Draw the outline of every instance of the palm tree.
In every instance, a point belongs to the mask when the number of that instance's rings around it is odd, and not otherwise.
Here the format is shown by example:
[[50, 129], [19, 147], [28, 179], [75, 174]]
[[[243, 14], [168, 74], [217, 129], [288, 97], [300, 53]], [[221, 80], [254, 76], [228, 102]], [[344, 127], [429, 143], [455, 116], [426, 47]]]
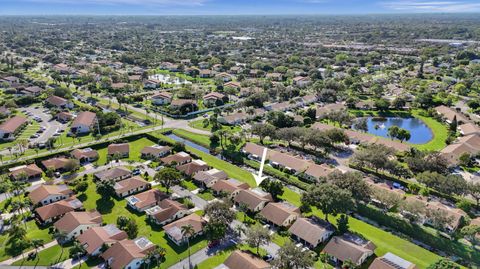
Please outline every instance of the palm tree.
[[32, 239], [31, 244], [34, 249], [35, 249], [35, 254], [37, 258], [38, 256], [38, 248], [43, 247], [44, 245], [44, 240], [42, 239]]
[[54, 236], [57, 240], [61, 248], [61, 253], [60, 258], [63, 257], [64, 249], [63, 244], [67, 241], [68, 237], [66, 232], [57, 230], [54, 235]]
[[195, 232], [192, 225], [190, 224], [184, 226], [182, 226], [181, 229], [182, 234], [185, 239], [186, 237], [188, 249], [188, 254], [189, 268], [191, 269], [192, 267], [191, 261], [190, 244], [190, 238], [194, 233]]

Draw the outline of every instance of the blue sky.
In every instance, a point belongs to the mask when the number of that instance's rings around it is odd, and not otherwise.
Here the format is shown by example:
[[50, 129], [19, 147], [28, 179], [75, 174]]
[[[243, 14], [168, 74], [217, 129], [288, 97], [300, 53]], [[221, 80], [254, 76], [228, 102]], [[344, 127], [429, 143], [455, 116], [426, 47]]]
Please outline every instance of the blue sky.
[[104, 14], [121, 15], [231, 15], [254, 14], [359, 14], [382, 13], [401, 13], [442, 12], [480, 12], [480, 0], [0, 0], [0, 14], [7, 15], [26, 15], [33, 14], [37, 15], [50, 14], [89, 14], [100, 15]]

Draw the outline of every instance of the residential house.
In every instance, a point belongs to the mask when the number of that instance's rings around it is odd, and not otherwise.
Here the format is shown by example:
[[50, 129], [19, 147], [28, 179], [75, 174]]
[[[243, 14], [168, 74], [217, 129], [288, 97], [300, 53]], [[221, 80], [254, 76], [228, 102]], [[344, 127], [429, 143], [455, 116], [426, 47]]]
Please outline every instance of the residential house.
[[241, 88], [241, 84], [239, 82], [235, 82], [231, 81], [230, 82], [224, 83], [223, 87], [226, 88], [233, 88], [239, 90]]
[[445, 120], [448, 124], [452, 123], [456, 118], [457, 124], [462, 124], [471, 122], [469, 119], [460, 112], [457, 112], [455, 109], [442, 105], [440, 106], [435, 107], [436, 112], [442, 116]]
[[173, 109], [179, 109], [180, 107], [189, 105], [193, 106], [197, 106], [196, 101], [191, 99], [176, 99], [172, 101], [171, 102], [170, 107]]
[[225, 180], [229, 177], [228, 176], [224, 171], [215, 168], [205, 171], [200, 171], [196, 173], [194, 173], [193, 179], [198, 183], [202, 185], [203, 187], [210, 188], [219, 180]]
[[224, 261], [224, 263], [214, 268], [215, 269], [271, 269], [272, 267], [271, 265], [262, 259], [256, 256], [250, 252], [240, 250], [236, 250], [231, 253], [229, 257]]
[[169, 239], [173, 241], [176, 245], [181, 245], [185, 242], [187, 238], [182, 231], [182, 227], [187, 226], [191, 226], [193, 229], [193, 234], [189, 238], [191, 239], [203, 234], [205, 225], [206, 225], [206, 221], [200, 216], [194, 213], [189, 215], [164, 226], [163, 228]]
[[127, 203], [127, 205], [131, 207], [133, 209], [139, 212], [144, 212], [145, 210], [155, 206], [155, 205], [159, 205], [160, 202], [165, 199], [168, 198], [168, 195], [162, 192], [157, 189], [150, 189], [150, 190], [133, 195], [126, 197]]
[[47, 170], [49, 170], [49, 169], [55, 172], [60, 171], [64, 171], [65, 169], [71, 162], [72, 161], [67, 158], [63, 157], [54, 157], [56, 158], [52, 158], [45, 160], [41, 161], [43, 167]]
[[289, 154], [276, 151], [269, 154], [269, 161], [272, 166], [277, 168], [281, 168], [293, 174], [302, 173], [306, 171], [312, 164], [312, 163], [300, 158], [300, 157], [289, 155], [291, 154]]
[[190, 213], [190, 212], [186, 206], [176, 201], [168, 199], [164, 199], [157, 205], [148, 209], [145, 211], [149, 218], [151, 220], [157, 224], [162, 226], [167, 224], [178, 219], [182, 218]]
[[239, 194], [241, 190], [248, 190], [250, 187], [247, 183], [241, 182], [235, 179], [229, 179], [225, 180], [219, 180], [214, 183], [211, 187], [215, 194], [219, 195], [220, 194], [224, 193], [228, 194], [229, 198], [233, 199]]
[[357, 266], [362, 265], [369, 257], [373, 255], [376, 248], [376, 246], [370, 241], [365, 240], [355, 235], [347, 233], [341, 236], [334, 236], [327, 244], [323, 250], [323, 252], [328, 254], [332, 259], [332, 260], [338, 264], [342, 264], [344, 262], [348, 260]]
[[74, 238], [82, 234], [89, 229], [93, 227], [97, 227], [101, 226], [102, 222], [102, 215], [98, 211], [95, 210], [91, 211], [83, 211], [77, 212], [73, 211], [67, 213], [56, 222], [54, 224], [55, 229], [66, 234], [66, 241], [69, 241]]
[[117, 196], [121, 198], [137, 193], [144, 191], [150, 188], [151, 187], [150, 183], [149, 183], [140, 177], [136, 176], [129, 178], [116, 182], [114, 186], [115, 192]]
[[107, 156], [111, 158], [115, 157], [113, 156], [118, 156], [121, 158], [128, 158], [129, 156], [130, 148], [128, 143], [122, 143], [118, 144], [112, 144], [108, 145], [107, 150]]
[[81, 201], [74, 196], [39, 207], [35, 209], [35, 213], [40, 223], [45, 224], [50, 223], [66, 214], [66, 213], [82, 209], [83, 205]]
[[6, 120], [1, 124], [0, 125], [0, 140], [6, 141], [10, 141], [14, 140], [17, 134], [28, 124], [28, 120], [25, 118], [21, 116], [14, 116]]
[[315, 248], [320, 244], [327, 241], [330, 237], [335, 231], [334, 227], [329, 223], [325, 221], [319, 219], [307, 218], [297, 218], [297, 219], [288, 230], [291, 235], [297, 240], [301, 242], [311, 248]]
[[166, 92], [161, 92], [151, 97], [151, 103], [155, 105], [165, 105], [170, 104], [172, 100], [172, 96], [170, 93]]
[[144, 88], [147, 89], [154, 89], [158, 88], [161, 84], [161, 81], [154, 79], [149, 79], [144, 82]]
[[223, 72], [217, 74], [216, 73], [215, 78], [220, 79], [224, 82], [228, 82], [232, 80], [233, 78], [233, 76], [227, 73]]
[[73, 107], [73, 103], [66, 99], [58, 96], [52, 95], [46, 99], [46, 101], [47, 105], [58, 108], [59, 109], [72, 109]]
[[28, 165], [23, 165], [12, 168], [9, 169], [10, 174], [9, 175], [11, 179], [16, 180], [31, 180], [40, 179], [42, 175], [43, 171], [35, 164], [30, 164]]
[[418, 267], [414, 264], [393, 254], [389, 252], [387, 253], [381, 257], [377, 257], [368, 268], [369, 269], [418, 269]]
[[94, 130], [95, 126], [97, 123], [97, 117], [95, 113], [87, 111], [81, 111], [77, 116], [73, 122], [71, 126], [71, 133], [74, 134], [85, 134], [90, 132]]
[[3, 77], [0, 79], [0, 83], [1, 82], [7, 83], [10, 87], [13, 84], [19, 83], [20, 81], [21, 80], [17, 77], [13, 76], [6, 76], [8, 77]]
[[214, 72], [212, 70], [206, 69], [201, 69], [199, 73], [199, 77], [202, 78], [209, 78], [213, 77]]
[[466, 136], [474, 134], [480, 134], [480, 127], [477, 125], [473, 123], [469, 122], [469, 123], [462, 124], [458, 126], [458, 129], [463, 136]]
[[97, 151], [90, 148], [85, 148], [83, 149], [76, 149], [71, 152], [71, 156], [75, 159], [79, 161], [80, 163], [84, 163], [96, 161], [99, 157], [99, 155]]
[[108, 180], [119, 181], [128, 178], [132, 176], [132, 172], [128, 169], [123, 167], [116, 167], [108, 169], [95, 173], [94, 175], [97, 180], [106, 181], [104, 180]]
[[11, 114], [11, 110], [7, 107], [4, 105], [2, 106], [0, 106], [0, 117], [5, 117], [10, 115]]
[[293, 205], [286, 202], [280, 202], [278, 203], [269, 203], [260, 211], [260, 215], [268, 222], [276, 226], [281, 227], [289, 227], [297, 218], [301, 213], [299, 208]]
[[174, 165], [172, 164], [178, 165], [182, 165], [192, 161], [192, 157], [187, 153], [183, 152], [177, 152], [176, 154], [170, 155], [166, 157], [160, 159], [162, 163], [166, 164], [167, 165]]
[[265, 207], [268, 202], [272, 202], [273, 200], [271, 195], [258, 188], [248, 190], [241, 190], [233, 199], [236, 205], [239, 206], [245, 205], [250, 212], [257, 212], [261, 210]]
[[65, 111], [64, 111], [57, 113], [55, 116], [56, 120], [62, 123], [66, 123], [71, 121], [74, 117], [72, 113]]
[[344, 103], [330, 103], [332, 104], [328, 104], [321, 106], [317, 106], [316, 109], [316, 118], [318, 119], [333, 111], [338, 111], [347, 109]]
[[313, 82], [307, 77], [298, 76], [294, 78], [293, 79], [293, 85], [300, 87], [305, 87], [311, 84]]
[[99, 255], [105, 260], [107, 268], [116, 269], [140, 269], [144, 261], [145, 256], [152, 252], [157, 246], [145, 237], [141, 237], [136, 239], [132, 240], [125, 239], [114, 243], [105, 252]]
[[148, 146], [144, 147], [141, 151], [141, 158], [144, 159], [153, 159], [155, 160], [164, 157], [169, 154], [170, 154], [172, 148], [168, 146], [163, 146], [156, 145], [152, 146]]
[[21, 91], [21, 92], [26, 95], [33, 96], [38, 96], [45, 90], [37, 86], [30, 86], [25, 88]]
[[331, 173], [335, 170], [328, 165], [326, 164], [310, 164], [307, 169], [303, 172], [301, 176], [309, 180], [313, 181], [317, 181], [321, 178], [325, 178]]
[[64, 184], [60, 185], [53, 185], [41, 184], [34, 189], [29, 192], [28, 196], [32, 202], [33, 205], [45, 205], [62, 200], [66, 199], [72, 196], [75, 193]]
[[76, 238], [80, 244], [85, 250], [88, 255], [93, 256], [99, 256], [104, 245], [110, 247], [110, 246], [119, 241], [124, 240], [128, 238], [126, 232], [119, 229], [114, 225], [108, 224], [109, 225], [98, 227], [93, 227], [84, 232]]
[[217, 92], [211, 92], [203, 96], [203, 102], [205, 106], [210, 107], [220, 105], [224, 103], [224, 101], [225, 95]]
[[266, 78], [271, 80], [274, 81], [282, 81], [283, 79], [283, 74], [279, 73], [267, 73], [266, 76]]
[[460, 137], [455, 142], [448, 145], [440, 151], [441, 155], [449, 161], [452, 166], [457, 165], [460, 157], [464, 154], [468, 154], [471, 156], [476, 156], [480, 151], [480, 134], [474, 133], [469, 135]]
[[176, 169], [181, 172], [190, 177], [191, 177], [196, 173], [201, 171], [205, 171], [209, 169], [209, 167], [207, 163], [201, 160], [197, 159], [190, 162], [180, 165], [176, 166]]

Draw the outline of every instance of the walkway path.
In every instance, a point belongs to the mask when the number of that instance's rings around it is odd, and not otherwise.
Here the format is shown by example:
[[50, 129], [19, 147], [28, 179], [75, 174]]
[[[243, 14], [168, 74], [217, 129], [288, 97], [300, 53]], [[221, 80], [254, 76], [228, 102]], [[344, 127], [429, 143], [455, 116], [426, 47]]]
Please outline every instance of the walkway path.
[[[29, 255], [31, 253], [33, 253], [37, 250], [33, 249], [32, 250], [25, 252], [22, 254], [18, 256], [10, 258], [10, 259], [0, 262], [0, 266], [5, 265], [10, 265], [15, 262], [23, 259]], [[59, 243], [55, 240], [48, 243], [44, 244], [44, 246], [37, 249], [39, 252], [43, 250], [54, 246], [58, 244]]]

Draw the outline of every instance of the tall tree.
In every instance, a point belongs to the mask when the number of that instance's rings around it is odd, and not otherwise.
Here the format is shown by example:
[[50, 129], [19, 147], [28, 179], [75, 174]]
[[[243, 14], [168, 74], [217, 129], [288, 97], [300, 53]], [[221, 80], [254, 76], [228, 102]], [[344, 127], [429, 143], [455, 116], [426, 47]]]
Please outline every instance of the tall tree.
[[256, 249], [257, 254], [259, 254], [259, 251], [260, 245], [264, 244], [268, 244], [271, 240], [272, 239], [270, 233], [270, 231], [259, 224], [257, 224], [250, 227], [250, 228], [246, 230], [246, 237], [245, 242], [251, 247]]
[[328, 221], [328, 216], [331, 215], [336, 216], [337, 214], [344, 213], [353, 208], [354, 205], [352, 199], [352, 195], [350, 191], [342, 189], [337, 186], [330, 183], [323, 183], [318, 185], [317, 185], [303, 194], [302, 199], [302, 205], [308, 207], [312, 206], [316, 207], [322, 211], [325, 215], [325, 220]]
[[274, 261], [275, 268], [282, 269], [297, 269], [310, 268], [314, 265], [314, 261], [309, 251], [304, 251], [299, 247], [295, 246], [294, 242], [288, 241], [278, 250], [276, 259]]
[[155, 181], [159, 182], [162, 186], [166, 188], [167, 193], [169, 193], [169, 190], [171, 186], [175, 185], [180, 183], [182, 177], [180, 173], [175, 169], [170, 167], [166, 167], [155, 174], [154, 179]]

